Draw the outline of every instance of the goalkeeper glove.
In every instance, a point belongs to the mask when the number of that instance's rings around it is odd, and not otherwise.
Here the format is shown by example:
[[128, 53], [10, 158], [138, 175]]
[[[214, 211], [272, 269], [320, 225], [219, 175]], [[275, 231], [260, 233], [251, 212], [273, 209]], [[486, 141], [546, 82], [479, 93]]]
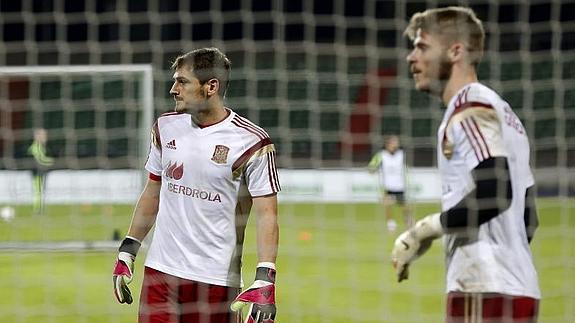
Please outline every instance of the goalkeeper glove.
[[141, 242], [132, 237], [127, 236], [122, 242], [120, 246], [118, 255], [113, 273], [114, 293], [117, 299], [121, 303], [131, 304], [133, 300], [131, 293], [128, 287], [133, 278], [134, 263], [136, 255], [141, 244]]
[[273, 323], [276, 315], [275, 296], [275, 265], [272, 263], [259, 263], [256, 272], [255, 282], [247, 289], [238, 295], [232, 303], [231, 306], [231, 310], [235, 312], [240, 310], [245, 306], [249, 304], [250, 306], [248, 315], [246, 318], [245, 323]]
[[425, 253], [430, 247], [433, 240], [443, 235], [443, 229], [440, 220], [440, 213], [436, 213], [428, 216], [420, 220], [410, 229], [399, 235], [395, 241], [392, 253], [392, 262], [397, 274], [398, 282], [408, 278], [409, 274], [408, 270], [410, 263]]

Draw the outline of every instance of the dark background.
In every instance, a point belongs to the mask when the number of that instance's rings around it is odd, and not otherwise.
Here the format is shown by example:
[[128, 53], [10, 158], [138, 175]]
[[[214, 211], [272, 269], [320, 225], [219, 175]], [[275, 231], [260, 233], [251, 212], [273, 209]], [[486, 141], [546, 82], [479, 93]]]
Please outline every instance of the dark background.
[[[446, 1], [389, 1], [361, 0], [320, 1], [288, 0], [283, 1], [235, 0], [207, 1], [102, 0], [98, 1], [58, 0], [14, 1], [0, 0], [0, 65], [7, 66], [102, 64], [152, 64], [155, 71], [155, 115], [170, 110], [173, 104], [168, 92], [171, 82], [170, 63], [178, 54], [198, 47], [215, 46], [227, 53], [233, 63], [232, 80], [227, 96], [227, 104], [266, 129], [278, 147], [279, 166], [289, 168], [365, 166], [372, 153], [381, 147], [385, 134], [399, 134], [408, 155], [408, 164], [415, 166], [435, 166], [435, 133], [443, 111], [439, 102], [413, 90], [404, 59], [410, 47], [402, 33], [410, 16], [429, 7], [454, 4]], [[503, 95], [524, 122], [533, 144], [533, 166], [538, 168], [575, 166], [575, 2], [470, 1], [472, 7], [484, 22], [487, 34], [487, 51], [479, 70], [480, 78]], [[32, 78], [0, 78], [0, 168], [19, 169], [31, 166], [25, 151], [34, 127], [46, 127], [50, 133], [49, 152], [57, 158], [56, 168], [142, 168], [136, 145], [142, 138], [136, 130], [141, 116], [137, 101], [137, 79], [109, 80], [97, 85], [88, 80]], [[32, 95], [41, 103], [33, 104]]]

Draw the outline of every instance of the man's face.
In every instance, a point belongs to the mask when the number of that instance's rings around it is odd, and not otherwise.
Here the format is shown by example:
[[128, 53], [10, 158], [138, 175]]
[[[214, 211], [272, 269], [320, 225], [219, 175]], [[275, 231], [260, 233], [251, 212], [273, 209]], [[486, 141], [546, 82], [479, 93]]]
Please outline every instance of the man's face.
[[388, 138], [385, 145], [385, 149], [390, 152], [395, 152], [399, 147], [399, 139], [396, 137], [395, 136]]
[[47, 133], [45, 129], [36, 129], [34, 132], [34, 139], [38, 142], [43, 144], [47, 142]]
[[415, 82], [416, 89], [422, 91], [440, 95], [443, 91], [445, 84], [449, 79], [451, 75], [452, 65], [447, 55], [447, 51], [438, 38], [431, 34], [423, 32], [419, 29], [413, 42], [414, 48], [406, 58]]
[[170, 89], [170, 93], [176, 102], [174, 111], [179, 112], [187, 112], [192, 113], [201, 111], [207, 108], [207, 97], [205, 91], [204, 86], [200, 84], [199, 80], [194, 76], [190, 67], [185, 65], [175, 70], [173, 75], [174, 83]]

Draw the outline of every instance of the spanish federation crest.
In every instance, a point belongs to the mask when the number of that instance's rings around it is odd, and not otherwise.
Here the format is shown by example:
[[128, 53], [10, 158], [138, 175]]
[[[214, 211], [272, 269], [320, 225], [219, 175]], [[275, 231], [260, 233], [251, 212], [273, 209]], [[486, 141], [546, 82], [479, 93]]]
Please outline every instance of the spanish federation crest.
[[223, 145], [216, 145], [214, 151], [213, 155], [211, 159], [213, 161], [218, 164], [223, 164], [227, 163], [227, 158], [229, 150], [229, 148]]

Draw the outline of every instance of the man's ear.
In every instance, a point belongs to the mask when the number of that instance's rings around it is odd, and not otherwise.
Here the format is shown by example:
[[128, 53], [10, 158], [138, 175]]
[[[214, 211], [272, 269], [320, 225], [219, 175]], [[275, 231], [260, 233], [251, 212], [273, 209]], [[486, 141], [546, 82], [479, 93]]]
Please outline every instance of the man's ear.
[[452, 46], [448, 49], [447, 54], [449, 58], [452, 62], [458, 61], [462, 59], [464, 55], [465, 51], [465, 46], [461, 43], [458, 42], [451, 45]]
[[218, 80], [214, 78], [209, 80], [205, 83], [205, 92], [207, 97], [210, 97], [214, 95], [217, 95], [219, 90], [220, 84], [219, 80]]

